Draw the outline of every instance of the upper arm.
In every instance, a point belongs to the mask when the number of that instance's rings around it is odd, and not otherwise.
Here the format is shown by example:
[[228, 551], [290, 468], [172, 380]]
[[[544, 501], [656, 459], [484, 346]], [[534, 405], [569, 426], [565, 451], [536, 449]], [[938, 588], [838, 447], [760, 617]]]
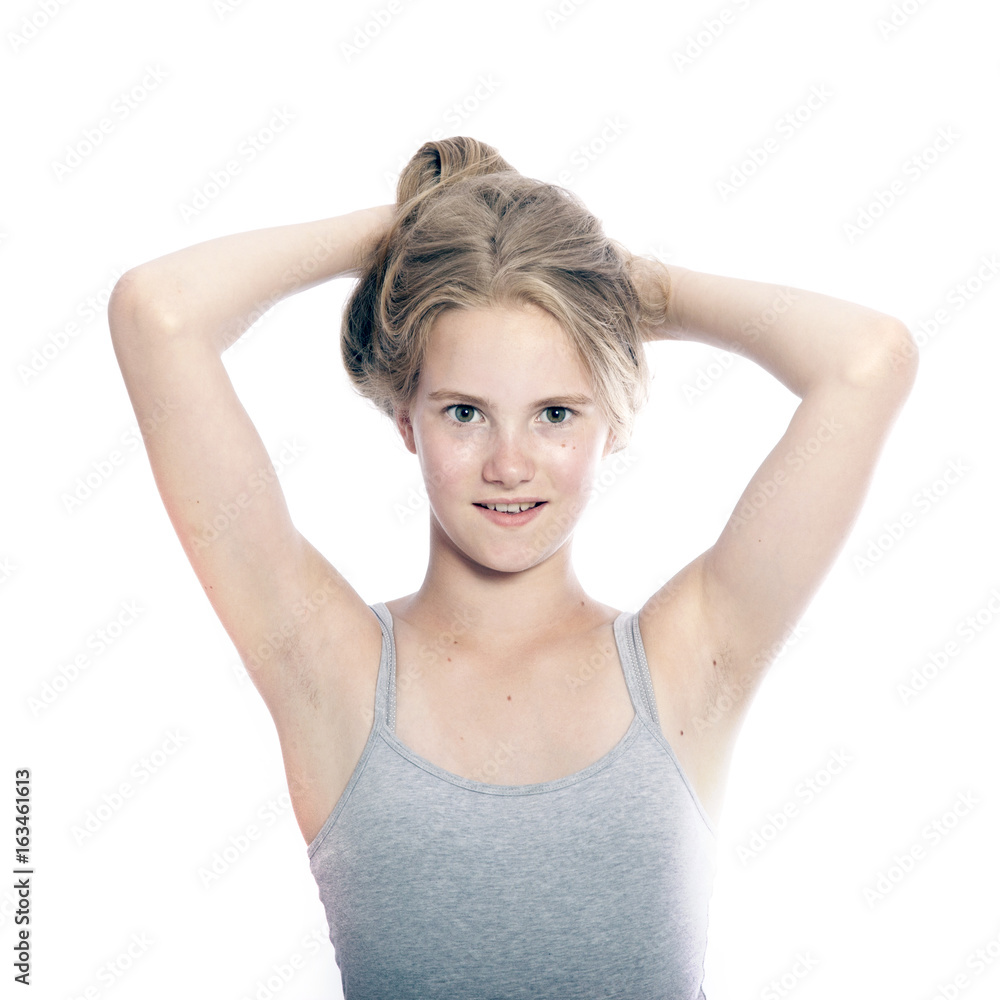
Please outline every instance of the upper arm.
[[[701, 659], [704, 676], [692, 684], [701, 701], [717, 698], [721, 689], [736, 703], [748, 697], [831, 567], [860, 510], [885, 439], [912, 384], [916, 368], [910, 335], [900, 324], [886, 322], [884, 336], [866, 364], [847, 377], [820, 385], [803, 397], [782, 437], [765, 459], [745, 489], [716, 543], [684, 570], [690, 594], [689, 613], [708, 653]], [[652, 598], [642, 613], [654, 642], [676, 610], [676, 602], [664, 601], [662, 592]]]
[[317, 677], [291, 677], [277, 665], [295, 662], [294, 651], [301, 646], [304, 627], [315, 622], [320, 610], [345, 637], [379, 630], [363, 600], [294, 527], [277, 476], [262, 441], [235, 392], [218, 352], [167, 311], [135, 270], [120, 278], [109, 304], [109, 320], [115, 351], [143, 436], [156, 485], [183, 548], [212, 605], [277, 721], [304, 687], [315, 701]]

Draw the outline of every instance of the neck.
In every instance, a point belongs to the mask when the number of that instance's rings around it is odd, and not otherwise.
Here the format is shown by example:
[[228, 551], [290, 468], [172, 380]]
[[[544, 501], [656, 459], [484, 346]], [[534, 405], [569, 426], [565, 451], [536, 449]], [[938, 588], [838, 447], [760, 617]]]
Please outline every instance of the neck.
[[598, 604], [587, 596], [577, 578], [571, 562], [571, 538], [541, 563], [521, 571], [503, 572], [483, 567], [456, 549], [432, 517], [430, 553], [427, 572], [419, 590], [398, 603], [405, 620], [427, 629], [475, 634], [477, 643], [529, 641], [551, 630], [556, 623], [565, 625], [572, 617], [591, 615]]

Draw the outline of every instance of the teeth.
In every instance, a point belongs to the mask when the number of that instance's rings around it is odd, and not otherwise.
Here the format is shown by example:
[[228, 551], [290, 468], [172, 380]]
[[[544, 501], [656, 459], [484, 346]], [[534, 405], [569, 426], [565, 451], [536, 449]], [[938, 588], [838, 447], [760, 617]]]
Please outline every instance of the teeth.
[[536, 503], [525, 503], [523, 504], [484, 504], [489, 509], [504, 512], [522, 512], [537, 505]]

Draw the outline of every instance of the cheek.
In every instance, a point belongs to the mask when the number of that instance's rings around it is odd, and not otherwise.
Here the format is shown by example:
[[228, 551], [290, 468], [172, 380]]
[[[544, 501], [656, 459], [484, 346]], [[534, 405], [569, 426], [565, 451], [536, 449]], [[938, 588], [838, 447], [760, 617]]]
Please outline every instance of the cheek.
[[481, 470], [482, 463], [474, 442], [467, 437], [463, 439], [442, 431], [421, 434], [417, 439], [417, 452], [428, 496], [431, 500], [438, 495], [446, 496], [468, 482], [470, 476]]
[[556, 444], [548, 451], [551, 457], [549, 464], [553, 481], [564, 493], [589, 494], [599, 469], [601, 460], [601, 443], [581, 437]]

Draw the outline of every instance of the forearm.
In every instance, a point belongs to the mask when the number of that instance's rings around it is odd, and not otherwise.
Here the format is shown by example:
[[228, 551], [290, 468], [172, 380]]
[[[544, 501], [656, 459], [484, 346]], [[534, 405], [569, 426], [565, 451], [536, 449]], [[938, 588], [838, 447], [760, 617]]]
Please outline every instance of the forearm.
[[909, 337], [901, 323], [884, 313], [823, 294], [788, 287], [715, 275], [669, 266], [670, 295], [664, 324], [651, 332], [649, 339], [677, 339], [698, 341], [749, 357], [801, 398], [810, 388], [832, 380], [850, 379], [858, 373], [871, 371], [871, 365]]
[[220, 353], [271, 307], [285, 297], [335, 277], [354, 274], [359, 262], [359, 251], [389, 226], [395, 206], [379, 206], [319, 221], [269, 228], [221, 237], [182, 249], [133, 268], [120, 282], [115, 295], [132, 291], [134, 310], [141, 310], [149, 323], [153, 317], [184, 335], [209, 340]]

